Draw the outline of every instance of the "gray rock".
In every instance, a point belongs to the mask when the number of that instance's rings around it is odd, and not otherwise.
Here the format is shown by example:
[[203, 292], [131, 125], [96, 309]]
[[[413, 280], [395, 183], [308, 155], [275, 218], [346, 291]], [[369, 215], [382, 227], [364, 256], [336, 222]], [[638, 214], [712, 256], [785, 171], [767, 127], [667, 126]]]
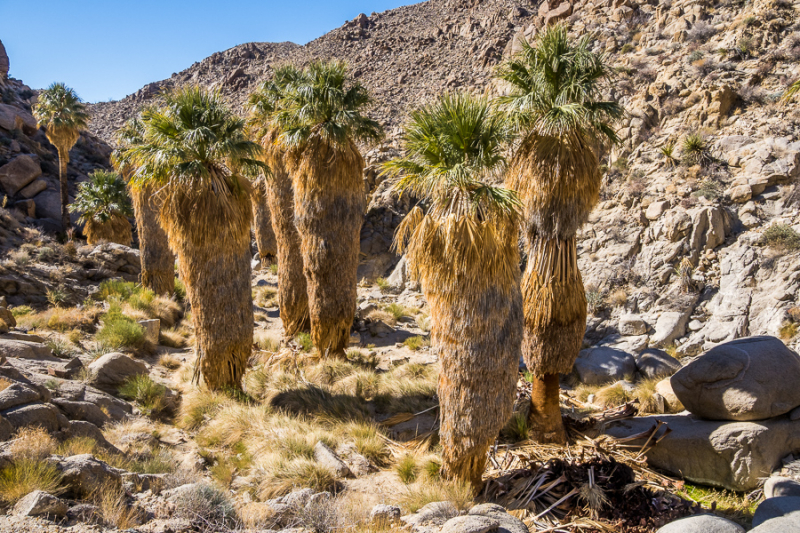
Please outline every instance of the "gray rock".
[[383, 504], [379, 504], [374, 506], [370, 513], [371, 522], [380, 525], [396, 524], [399, 520], [401, 515], [401, 509], [396, 506]]
[[36, 134], [37, 124], [35, 119], [28, 111], [12, 105], [0, 103], [0, 127], [7, 130], [20, 129], [28, 135]]
[[336, 454], [330, 447], [321, 442], [317, 442], [314, 448], [314, 457], [317, 462], [331, 470], [337, 478], [342, 478], [353, 477], [353, 476], [349, 468]]
[[31, 342], [15, 340], [0, 339], [0, 355], [10, 358], [26, 359], [30, 360], [50, 362], [61, 362], [58, 358], [53, 355], [51, 349], [42, 344]]
[[672, 375], [682, 367], [680, 361], [661, 350], [655, 349], [647, 349], [640, 353], [636, 360], [636, 366], [638, 371], [644, 376], [648, 378], [658, 378]]
[[766, 522], [776, 518], [783, 517], [786, 519], [792, 519], [794, 527], [800, 530], [800, 497], [786, 496], [776, 497], [765, 499], [757, 508], [753, 516], [752, 526], [757, 527]]
[[687, 325], [690, 317], [690, 310], [679, 312], [670, 311], [661, 313], [655, 325], [655, 332], [650, 340], [650, 345], [654, 347], [663, 347], [685, 334]]
[[628, 437], [652, 429], [658, 421], [666, 422], [666, 427], [661, 428], [659, 438], [669, 427], [671, 431], [647, 453], [648, 462], [653, 466], [674, 473], [694, 482], [740, 491], [749, 491], [758, 487], [762, 478], [768, 477], [786, 455], [800, 448], [800, 425], [783, 418], [755, 422], [734, 422], [702, 420], [692, 415], [657, 415], [612, 422], [605, 432], [616, 438]]
[[636, 370], [636, 364], [634, 358], [629, 354], [623, 351], [606, 347], [599, 347], [580, 351], [574, 367], [582, 383], [590, 385], [600, 385], [610, 382], [621, 380], [633, 375]]
[[285, 497], [283, 503], [284, 503], [297, 509], [305, 508], [315, 493], [313, 489], [308, 488], [304, 488], [292, 492]]
[[154, 494], [159, 494], [163, 489], [166, 483], [167, 474], [142, 474], [131, 472], [123, 472], [122, 477], [123, 487], [131, 492], [138, 493], [144, 492], [149, 490]]
[[445, 502], [432, 502], [422, 507], [416, 513], [401, 517], [400, 521], [411, 528], [413, 532], [420, 532], [425, 530], [429, 526], [441, 526], [450, 519], [458, 515], [458, 511], [452, 502], [443, 501]]
[[525, 523], [510, 514], [500, 505], [488, 503], [484, 503], [472, 507], [469, 512], [470, 515], [481, 515], [489, 517], [495, 520], [499, 523], [497, 533], [528, 533], [529, 531]]
[[52, 399], [52, 403], [59, 407], [64, 414], [71, 420], [81, 420], [89, 422], [98, 427], [102, 427], [110, 420], [109, 416], [104, 413], [100, 407], [92, 403], [84, 401], [71, 401], [59, 398]]
[[782, 497], [790, 496], [791, 497], [800, 497], [800, 482], [790, 478], [779, 476], [772, 476], [765, 482], [763, 490], [765, 498]]
[[669, 201], [657, 201], [651, 203], [646, 210], [645, 215], [648, 220], [657, 220], [670, 206]]
[[800, 533], [800, 525], [798, 522], [797, 513], [790, 513], [790, 514], [771, 519], [764, 522], [758, 526], [751, 529], [749, 533]]
[[390, 276], [386, 279], [388, 287], [391, 292], [398, 293], [402, 292], [404, 289], [408, 279], [407, 270], [407, 262], [405, 256], [403, 256], [395, 267]]
[[51, 404], [35, 403], [12, 408], [1, 413], [16, 430], [28, 426], [40, 426], [49, 432], [54, 433], [62, 429], [67, 429], [69, 426], [69, 421]]
[[467, 515], [455, 517], [449, 520], [442, 527], [440, 533], [486, 533], [498, 529], [499, 523], [495, 520], [487, 516], [477, 515]]
[[117, 352], [113, 352], [104, 355], [91, 363], [88, 367], [93, 374], [92, 383], [97, 388], [115, 393], [122, 384], [131, 377], [139, 375], [144, 375], [148, 373], [147, 367], [143, 362], [135, 360], [125, 354]]
[[17, 502], [12, 511], [13, 515], [30, 517], [45, 516], [55, 518], [59, 518], [66, 515], [68, 508], [67, 504], [59, 498], [41, 490], [37, 490], [30, 493]]
[[[38, 162], [28, 155], [19, 155], [8, 163], [0, 167], [0, 184], [8, 196], [15, 196], [22, 189], [41, 175], [42, 171]], [[0, 103], [4, 108], [1, 112], [10, 108], [15, 111], [13, 116], [17, 117], [16, 109]]]
[[671, 383], [678, 398], [689, 411], [701, 417], [713, 420], [732, 420], [743, 421], [767, 419], [787, 413], [800, 405], [800, 387], [796, 386], [800, 378], [800, 357], [775, 337], [763, 336], [739, 339], [719, 345], [696, 359], [672, 376]]
[[15, 429], [5, 417], [0, 416], [0, 442], [4, 442], [8, 440], [13, 436]]
[[89, 454], [83, 454], [65, 458], [56, 463], [63, 476], [63, 481], [70, 495], [77, 497], [86, 497], [99, 490], [110, 490], [121, 488], [121, 476], [120, 472]]
[[745, 529], [736, 523], [726, 519], [712, 515], [696, 515], [677, 520], [666, 525], [659, 529], [656, 533], [744, 533]]
[[647, 325], [641, 317], [637, 315], [625, 315], [620, 317], [618, 329], [621, 335], [628, 336], [637, 336], [646, 334], [647, 330]]
[[109, 442], [108, 442], [99, 428], [91, 422], [77, 420], [79, 421], [71, 421], [69, 429], [71, 437], [87, 437], [93, 439], [98, 445], [100, 447], [109, 452], [117, 454], [122, 454], [122, 452]]
[[13, 383], [9, 386], [0, 392], [0, 411], [6, 410], [19, 405], [22, 405], [37, 401], [41, 399], [41, 394], [33, 388], [21, 383]]
[[67, 513], [67, 518], [74, 521], [89, 523], [94, 522], [102, 518], [100, 510], [97, 506], [87, 503], [83, 503], [70, 507]]
[[137, 323], [143, 328], [144, 332], [144, 337], [145, 341], [153, 345], [158, 345], [159, 341], [160, 329], [160, 320], [158, 319], [141, 320]]

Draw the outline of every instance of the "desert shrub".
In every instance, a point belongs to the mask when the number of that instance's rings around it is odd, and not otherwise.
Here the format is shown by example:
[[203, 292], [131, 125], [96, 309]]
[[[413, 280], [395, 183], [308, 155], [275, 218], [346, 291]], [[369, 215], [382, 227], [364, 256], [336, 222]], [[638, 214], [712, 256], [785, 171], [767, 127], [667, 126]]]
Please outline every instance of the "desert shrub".
[[692, 193], [693, 198], [702, 197], [712, 200], [719, 198], [722, 194], [722, 188], [718, 182], [709, 178], [705, 178], [699, 185], [697, 190]]
[[655, 398], [656, 391], [655, 386], [660, 381], [660, 377], [655, 379], [645, 379], [636, 384], [633, 395], [638, 400], [639, 404], [638, 408], [640, 413], [649, 413], [656, 414], [659, 412], [658, 403]]
[[392, 303], [384, 307], [385, 311], [392, 315], [395, 320], [399, 320], [400, 318], [413, 316], [414, 313], [413, 310], [406, 307], [397, 303]]
[[119, 389], [120, 396], [124, 398], [135, 402], [142, 412], [148, 416], [154, 416], [159, 414], [165, 410], [167, 406], [166, 394], [167, 390], [166, 387], [153, 381], [149, 375], [131, 376]]
[[684, 162], [689, 165], [706, 164], [712, 161], [710, 150], [708, 143], [700, 134], [689, 134], [684, 139], [682, 143], [682, 150]]
[[784, 224], [774, 224], [765, 230], [761, 237], [761, 241], [763, 245], [772, 247], [786, 251], [794, 251], [800, 248], [800, 234], [791, 227]]
[[634, 396], [621, 384], [618, 383], [604, 387], [596, 391], [594, 399], [594, 403], [605, 408], [617, 406], [624, 404], [632, 400]]
[[625, 54], [629, 53], [635, 50], [635, 46], [631, 43], [625, 43], [620, 49], [620, 53]]
[[690, 292], [694, 292], [695, 288], [694, 282], [692, 279], [694, 268], [689, 258], [688, 257], [684, 257], [675, 269], [675, 273], [678, 277], [682, 292], [686, 293]]
[[0, 470], [0, 499], [9, 504], [14, 503], [31, 492], [41, 490], [53, 494], [58, 494], [61, 490], [62, 475], [56, 466], [43, 461], [27, 458], [16, 460], [12, 465]]
[[261, 350], [274, 353], [279, 351], [281, 347], [280, 340], [273, 337], [269, 335], [264, 332], [258, 332], [255, 336], [254, 342]]
[[46, 344], [51, 350], [56, 357], [64, 358], [69, 357], [75, 354], [75, 349], [67, 342], [59, 338], [51, 338], [46, 341]]
[[90, 501], [97, 506], [100, 516], [104, 525], [122, 530], [129, 530], [142, 522], [142, 515], [141, 508], [132, 506], [129, 503], [124, 490], [112, 485], [110, 485], [98, 490], [90, 496]]
[[707, 23], [702, 21], [695, 24], [687, 33], [687, 40], [691, 42], [705, 42], [718, 33], [715, 28]]
[[334, 493], [336, 485], [335, 477], [330, 469], [309, 458], [301, 458], [289, 459], [280, 456], [272, 458], [267, 464], [257, 468], [256, 476], [259, 480], [258, 491], [258, 496], [263, 499], [268, 499], [284, 495], [299, 487], [305, 487], [310, 488], [317, 492], [329, 491]]
[[56, 307], [60, 307], [67, 302], [68, 298], [67, 294], [62, 287], [55, 287], [47, 291], [47, 296], [48, 302], [52, 305]]
[[144, 342], [144, 331], [141, 325], [131, 318], [122, 314], [120, 307], [116, 304], [112, 304], [110, 310], [103, 316], [102, 325], [95, 338], [102, 346], [112, 349], [131, 348], [137, 348], [143, 346]]
[[9, 253], [9, 260], [19, 267], [24, 267], [31, 263], [31, 257], [30, 253], [24, 250], [17, 250]]
[[407, 512], [412, 513], [417, 511], [429, 503], [447, 501], [452, 502], [457, 509], [465, 509], [471, 505], [473, 498], [472, 490], [469, 484], [462, 482], [427, 478], [427, 477], [407, 486], [407, 492], [399, 498], [399, 505]]
[[411, 453], [407, 453], [400, 458], [395, 466], [395, 471], [402, 482], [407, 485], [416, 481], [419, 471], [419, 466], [415, 457]]
[[388, 290], [389, 290], [390, 286], [386, 278], [380, 277], [376, 279], [376, 284], [381, 291], [384, 292]]
[[277, 290], [271, 287], [266, 286], [264, 287], [258, 287], [253, 290], [253, 300], [258, 306], [267, 308], [268, 307], [273, 307], [278, 305], [278, 294]]
[[235, 526], [238, 519], [233, 503], [225, 492], [207, 483], [200, 483], [187, 490], [182, 491], [176, 498], [177, 507], [176, 512], [177, 517], [188, 519], [198, 528], [209, 528], [213, 530], [223, 530]]
[[16, 459], [30, 459], [36, 461], [41, 460], [52, 454], [57, 445], [55, 440], [44, 428], [36, 426], [30, 426], [19, 429], [6, 450]]
[[52, 247], [44, 246], [37, 250], [36, 255], [38, 261], [43, 262], [52, 262], [57, 259], [57, 253]]
[[674, 140], [669, 140], [663, 145], [659, 148], [659, 152], [663, 157], [667, 165], [671, 167], [676, 165], [677, 159], [675, 156], [675, 146], [676, 144]]
[[418, 336], [406, 338], [403, 344], [413, 351], [417, 351], [430, 344], [430, 341], [426, 337]]
[[33, 309], [27, 305], [23, 305], [21, 306], [17, 306], [10, 309], [12, 314], [16, 319], [33, 313]]
[[525, 413], [517, 411], [513, 413], [511, 417], [502, 431], [501, 434], [504, 438], [512, 442], [520, 442], [528, 439], [529, 433], [528, 418]]
[[797, 322], [784, 321], [779, 329], [779, 336], [782, 340], [787, 341], [792, 339], [797, 336], [798, 332], [800, 329], [800, 324], [796, 323]]
[[603, 294], [596, 286], [591, 285], [586, 287], [585, 292], [587, 303], [587, 307], [589, 314], [596, 315], [602, 308], [605, 303], [605, 299]]
[[623, 288], [618, 288], [613, 291], [609, 294], [607, 299], [609, 304], [615, 307], [623, 307], [627, 304], [628, 296], [627, 291]]
[[309, 333], [301, 332], [295, 338], [295, 340], [300, 347], [303, 351], [308, 352], [312, 351], [313, 347], [313, 342]]
[[185, 285], [177, 276], [174, 280], [174, 296], [178, 301], [183, 302], [186, 298], [187, 294]]

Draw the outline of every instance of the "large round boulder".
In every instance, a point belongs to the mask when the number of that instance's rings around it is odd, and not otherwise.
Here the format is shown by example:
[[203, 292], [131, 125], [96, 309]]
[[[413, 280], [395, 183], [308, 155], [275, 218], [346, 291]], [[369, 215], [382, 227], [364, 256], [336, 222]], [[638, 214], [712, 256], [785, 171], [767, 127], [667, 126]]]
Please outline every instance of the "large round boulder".
[[786, 347], [779, 339], [769, 336], [760, 336], [735, 340], [717, 346], [684, 367], [671, 377], [671, 383], [675, 394], [688, 411], [700, 417], [712, 420], [750, 421], [767, 419], [782, 415], [800, 405], [800, 356]]

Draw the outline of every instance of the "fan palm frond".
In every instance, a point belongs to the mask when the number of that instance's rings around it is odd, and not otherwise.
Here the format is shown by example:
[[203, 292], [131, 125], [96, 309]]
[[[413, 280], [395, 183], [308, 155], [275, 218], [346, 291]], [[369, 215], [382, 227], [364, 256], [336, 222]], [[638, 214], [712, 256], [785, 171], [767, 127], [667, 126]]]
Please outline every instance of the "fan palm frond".
[[95, 170], [90, 176], [89, 180], [78, 185], [78, 193], [73, 203], [70, 207], [70, 211], [82, 213], [79, 221], [83, 223], [93, 218], [96, 222], [105, 223], [115, 216], [120, 215], [126, 217], [133, 215], [131, 201], [124, 182], [118, 174], [101, 170]]

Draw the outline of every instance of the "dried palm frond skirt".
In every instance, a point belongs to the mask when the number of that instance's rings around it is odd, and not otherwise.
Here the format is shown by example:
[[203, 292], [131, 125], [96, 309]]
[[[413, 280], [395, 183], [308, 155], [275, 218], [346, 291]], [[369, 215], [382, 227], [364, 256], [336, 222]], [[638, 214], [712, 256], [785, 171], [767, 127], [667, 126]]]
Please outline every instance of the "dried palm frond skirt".
[[116, 215], [105, 222], [99, 222], [91, 218], [85, 223], [84, 232], [87, 238], [87, 244], [92, 245], [99, 244], [105, 242], [115, 243], [130, 246], [132, 241], [132, 234], [131, 225], [126, 217], [120, 215]]

